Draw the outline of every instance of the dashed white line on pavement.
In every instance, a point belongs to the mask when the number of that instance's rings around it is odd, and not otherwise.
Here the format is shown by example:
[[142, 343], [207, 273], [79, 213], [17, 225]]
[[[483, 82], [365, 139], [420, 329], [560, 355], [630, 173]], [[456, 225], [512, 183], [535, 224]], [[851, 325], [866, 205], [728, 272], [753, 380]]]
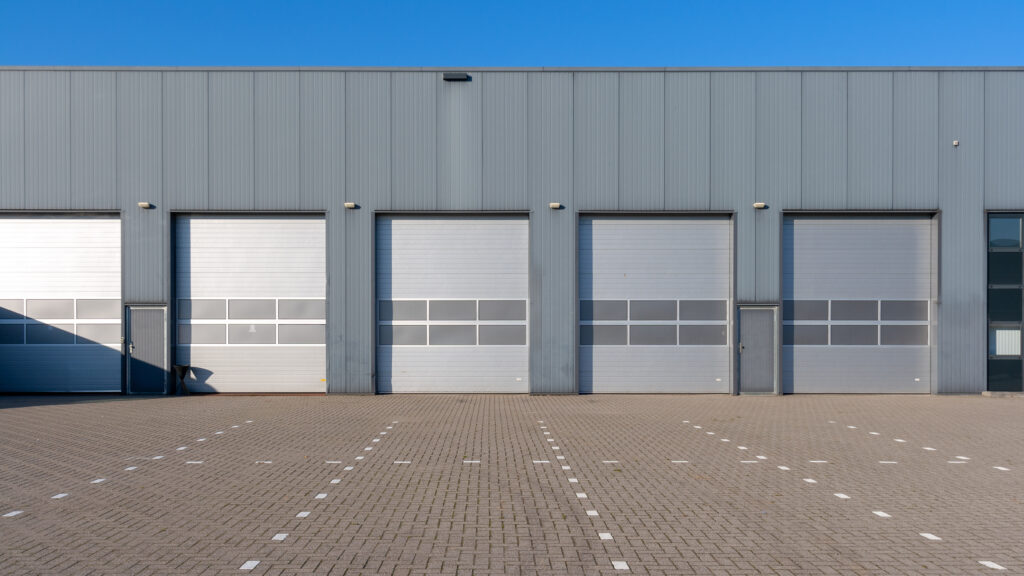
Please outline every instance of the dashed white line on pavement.
[[333, 485], [338, 484], [341, 482], [341, 479], [332, 479], [329, 483]]
[[255, 568], [255, 567], [259, 565], [260, 561], [254, 560], [248, 560], [238, 569], [243, 570], [251, 570]]
[[102, 478], [98, 478], [93, 480], [89, 483], [94, 484], [99, 484], [105, 482], [106, 479]]
[[767, 458], [767, 456], [759, 455], [758, 455], [754, 457], [760, 460], [766, 460]]
[[287, 538], [288, 534], [289, 533], [276, 533], [272, 538], [273, 541], [283, 541]]
[[857, 427], [856, 426], [848, 425], [847, 428], [850, 429], [857, 429]]
[[789, 467], [780, 465], [781, 466], [777, 466], [778, 469], [785, 471], [789, 471], [790, 469]]
[[986, 567], [991, 568], [997, 570], [1006, 570], [1006, 568], [994, 562], [990, 561], [979, 561], [979, 563]]
[[255, 461], [255, 464], [272, 464], [272, 461], [268, 460], [258, 460], [260, 461]]
[[561, 460], [565, 460], [565, 456], [559, 455], [555, 457], [557, 458], [555, 459]]
[[874, 514], [879, 517], [884, 518], [889, 518], [892, 516], [891, 515], [883, 511], [873, 511], [873, 515]]
[[817, 482], [817, 481], [811, 478], [804, 478], [803, 481], [810, 484], [816, 484]]
[[62, 499], [68, 496], [68, 493], [59, 493], [51, 497], [51, 499]]
[[393, 429], [393, 426], [388, 426], [387, 425], [386, 430], [390, 430]]
[[480, 460], [463, 460], [462, 462], [465, 464], [479, 464], [480, 462]]
[[947, 461], [947, 463], [952, 464], [965, 464], [968, 462], [961, 460], [950, 460], [952, 461]]
[[961, 460], [970, 460], [970, 458], [969, 457], [961, 456], [957, 456], [954, 458]]
[[693, 428], [698, 429], [702, 429], [702, 426], [698, 425], [694, 425]]
[[558, 451], [556, 450], [560, 450], [560, 447], [556, 446], [552, 446], [552, 449]]
[[588, 516], [592, 516], [595, 517], [599, 515], [597, 511], [595, 510], [587, 510], [586, 513]]
[[599, 533], [599, 538], [602, 540], [613, 540], [613, 538], [611, 534], [606, 532], [601, 532], [603, 533]]
[[809, 463], [827, 463], [827, 461], [825, 460], [810, 460]]
[[570, 478], [567, 480], [571, 483], [579, 483], [578, 479], [576, 478]]
[[320, 493], [315, 496], [315, 499], [321, 500], [326, 499], [327, 495], [326, 493]]
[[920, 536], [924, 537], [926, 539], [934, 541], [938, 541], [942, 539], [931, 533], [920, 533]]
[[878, 432], [869, 432], [870, 435], [875, 435], [877, 436], [881, 434]]
[[745, 446], [738, 446], [737, 448], [740, 450], [746, 450], [749, 449]]
[[837, 422], [833, 420], [829, 420], [828, 423], [833, 424]]
[[629, 567], [626, 561], [613, 561], [612, 563], [614, 570], [629, 570]]
[[241, 426], [237, 425], [232, 425], [231, 428], [238, 428]]
[[21, 510], [14, 510], [3, 514], [3, 518], [9, 518], [17, 516], [23, 513], [23, 511]]
[[152, 457], [152, 460], [159, 460], [164, 458], [164, 456], [160, 455]]
[[928, 451], [936, 451], [936, 448], [930, 447], [924, 447], [921, 449]]
[[560, 469], [565, 470], [571, 470], [571, 467], [566, 465], [564, 465], [560, 467], [562, 468]]
[[615, 464], [620, 463], [616, 460], [603, 460], [602, 463], [607, 464]]
[[411, 464], [411, 461], [403, 460], [397, 460], [399, 461], [394, 461], [394, 464]]
[[537, 464], [546, 464], [551, 462], [548, 460], [533, 460], [532, 463]]
[[380, 442], [381, 439], [377, 438], [375, 438], [371, 440], [375, 443]]
[[255, 421], [251, 420], [246, 420], [245, 423], [252, 423]]
[[744, 463], [759, 463], [759, 461], [757, 460], [742, 460], [739, 462]]
[[350, 471], [354, 469], [354, 467], [352, 466], [347, 466], [342, 469], [345, 471]]
[[364, 456], [359, 456], [355, 457], [355, 460], [359, 461], [364, 459]]
[[311, 512], [307, 511], [301, 511], [295, 516], [298, 518], [305, 518], [309, 516]]
[[[203, 461], [186, 461], [185, 464], [202, 464], [205, 462]], [[265, 462], [268, 463], [270, 462]]]
[[126, 471], [133, 471], [137, 469], [139, 467], [135, 466], [130, 466], [123, 469]]
[[187, 449], [187, 446], [183, 446], [176, 448], [176, 451], [183, 451]]
[[576, 497], [579, 499], [587, 499], [587, 494], [582, 492], [578, 493], [576, 493]]
[[995, 466], [992, 468], [1002, 471], [1009, 471], [1009, 468], [1000, 466]]
[[715, 435], [715, 432], [707, 431], [709, 432], [706, 432], [707, 435]]
[[195, 441], [199, 442], [203, 442], [207, 440], [206, 438], [200, 438]]
[[548, 442], [554, 442], [556, 441], [552, 438], [549, 438], [545, 440]]
[[365, 446], [364, 451], [371, 451], [374, 449], [371, 447], [366, 447]]
[[900, 443], [906, 443], [906, 440], [897, 438], [893, 441]]
[[898, 462], [896, 461], [879, 461], [879, 464], [898, 464]]
[[676, 464], [690, 463], [688, 461], [684, 460], [672, 460], [671, 463]]
[[833, 495], [840, 499], [850, 499], [850, 496], [847, 495], [843, 493], [836, 493]]
[[342, 462], [343, 461], [333, 460], [328, 460], [324, 462], [326, 463], [324, 464], [341, 464]]
[[225, 433], [222, 431], [218, 431], [214, 433], [217, 435], [221, 435]]
[[730, 440], [728, 439], [722, 438], [721, 441], [724, 442], [730, 442]]

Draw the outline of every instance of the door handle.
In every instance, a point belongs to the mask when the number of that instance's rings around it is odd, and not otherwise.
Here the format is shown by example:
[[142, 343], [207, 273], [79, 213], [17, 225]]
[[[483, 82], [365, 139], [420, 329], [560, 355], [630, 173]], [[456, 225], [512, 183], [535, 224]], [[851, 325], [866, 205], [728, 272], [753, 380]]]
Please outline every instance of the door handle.
[[135, 348], [133, 343], [129, 343], [128, 346], [128, 350], [129, 354], [132, 354], [134, 352], [134, 348]]
[[741, 341], [739, 344], [738, 342], [738, 350], [741, 355], [744, 349], [744, 346]]

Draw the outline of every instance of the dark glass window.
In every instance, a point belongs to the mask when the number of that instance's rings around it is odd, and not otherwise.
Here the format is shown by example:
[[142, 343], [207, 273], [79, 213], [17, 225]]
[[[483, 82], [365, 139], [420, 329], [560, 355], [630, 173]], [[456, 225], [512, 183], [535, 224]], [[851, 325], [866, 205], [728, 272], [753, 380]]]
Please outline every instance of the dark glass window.
[[1017, 216], [992, 216], [989, 220], [989, 247], [994, 248], [1016, 248], [1021, 246], [1021, 219]]
[[1022, 318], [1022, 289], [990, 289], [988, 292], [988, 315], [990, 321], [999, 322], [1021, 322]]
[[1022, 391], [1022, 367], [1024, 367], [1020, 359], [988, 359], [988, 390], [993, 391], [1013, 391], [1018, 392]]
[[1020, 285], [1022, 281], [1022, 254], [1019, 252], [990, 252], [988, 255], [988, 283], [996, 285]]

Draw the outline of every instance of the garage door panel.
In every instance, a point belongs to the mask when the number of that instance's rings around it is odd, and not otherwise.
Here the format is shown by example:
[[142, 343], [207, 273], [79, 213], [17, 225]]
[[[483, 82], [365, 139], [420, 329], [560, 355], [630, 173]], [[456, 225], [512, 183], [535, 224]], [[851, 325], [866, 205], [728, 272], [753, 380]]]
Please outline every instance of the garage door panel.
[[176, 362], [193, 366], [189, 386], [209, 392], [322, 392], [326, 391], [326, 313], [326, 226], [323, 217], [275, 216], [243, 217], [191, 216], [178, 218], [175, 227], [175, 264], [177, 308]]
[[378, 393], [529, 393], [529, 386], [527, 370], [529, 353], [527, 346], [454, 346], [450, 347], [402, 346], [378, 346]]
[[325, 391], [326, 381], [326, 346], [194, 346], [178, 348], [177, 362], [192, 365], [192, 374], [187, 384], [191, 392], [226, 392], [269, 393], [281, 392], [298, 393], [321, 393]]
[[928, 347], [877, 347], [870, 349], [858, 346], [828, 347], [814, 347], [787, 346], [783, 349], [785, 393], [930, 393], [930, 353]]
[[0, 392], [119, 392], [121, 388], [121, 221], [111, 217], [55, 217], [0, 218], [0, 268], [3, 272], [0, 288]]
[[730, 347], [656, 347], [580, 346], [581, 379], [580, 384], [580, 393], [646, 393], [669, 392], [705, 393], [728, 393], [730, 389], [729, 381], [730, 367]]
[[379, 217], [376, 230], [377, 346], [376, 380], [378, 392], [435, 392], [458, 393], [491, 392], [529, 392], [527, 335], [529, 226], [526, 217], [505, 216], [411, 217]]
[[646, 393], [667, 392], [716, 393], [729, 392], [732, 350], [728, 336], [731, 287], [731, 223], [727, 217], [585, 217], [580, 220], [578, 255], [579, 260], [580, 386], [581, 393], [622, 392]]
[[785, 392], [900, 393], [926, 393], [930, 392], [932, 341], [930, 321], [931, 295], [933, 285], [932, 222], [929, 217], [806, 217], [787, 218], [784, 227], [783, 289], [784, 305], [783, 347], [783, 388]]

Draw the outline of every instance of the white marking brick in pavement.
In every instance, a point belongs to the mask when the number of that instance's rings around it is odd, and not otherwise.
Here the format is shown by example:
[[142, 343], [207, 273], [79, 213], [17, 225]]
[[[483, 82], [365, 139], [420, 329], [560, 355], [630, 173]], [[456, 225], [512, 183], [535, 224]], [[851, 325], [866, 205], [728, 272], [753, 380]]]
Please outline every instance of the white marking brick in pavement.
[[480, 462], [480, 460], [463, 460], [463, 463], [466, 464], [479, 464]]
[[920, 533], [920, 537], [921, 536], [929, 540], [936, 541], [938, 541], [942, 539], [933, 534], [929, 533]]
[[330, 482], [330, 484], [334, 485], [335, 484], [339, 484], [341, 480], [339, 479], [332, 479]]
[[811, 460], [808, 462], [813, 463], [827, 463], [827, 461], [825, 460]]
[[8, 518], [17, 516], [23, 513], [23, 511], [19, 510], [14, 510], [3, 514], [3, 517]]
[[371, 440], [375, 443], [380, 442], [381, 439], [377, 438], [375, 438]]
[[347, 466], [342, 470], [346, 471], [350, 471], [354, 469], [354, 467], [352, 466]]
[[366, 447], [365, 446], [364, 451], [371, 451], [374, 449], [371, 447]]
[[723, 438], [720, 440], [723, 442], [728, 442], [731, 440]]
[[840, 499], [850, 499], [850, 496], [847, 495], [843, 493], [836, 493], [833, 495]]
[[222, 431], [218, 431], [214, 433], [217, 435], [220, 435], [225, 433]]
[[847, 428], [851, 429], [855, 429], [857, 428], [856, 426], [848, 425]]
[[277, 533], [279, 534], [275, 534], [272, 538], [273, 541], [283, 541], [287, 538], [288, 534], [289, 533]]
[[68, 496], [68, 493], [60, 493], [51, 497], [51, 499], [62, 499]]
[[758, 455], [754, 457], [760, 460], [766, 460], [767, 458], [767, 456], [759, 455]]
[[601, 462], [605, 464], [615, 464], [619, 462], [615, 460], [605, 460]]
[[595, 517], [599, 515], [597, 511], [595, 510], [587, 510], [586, 513], [588, 516], [592, 516]]
[[585, 493], [579, 492], [581, 493], [576, 493], [576, 497], [579, 499], [587, 499], [587, 494]]
[[688, 461], [684, 460], [672, 460], [671, 463], [676, 464], [689, 463]]
[[1002, 471], [1009, 471], [1009, 468], [1000, 466], [995, 466], [992, 468]]
[[251, 420], [246, 420], [245, 423], [252, 423], [255, 421]]
[[231, 428], [238, 428], [241, 426], [237, 425], [232, 425]]
[[896, 440], [895, 438], [895, 442], [902, 443], [906, 443], [906, 440], [897, 438]]
[[320, 493], [315, 496], [315, 499], [322, 500], [322, 499], [326, 499], [327, 495], [326, 493]]
[[759, 461], [757, 460], [742, 460], [741, 463], [759, 463]]
[[556, 459], [560, 460], [564, 460], [565, 458], [565, 456], [558, 455], [557, 457], [556, 455]]
[[698, 429], [702, 429], [702, 426], [696, 425], [694, 425], [693, 428]]
[[875, 435], [877, 436], [881, 434], [877, 432], [876, 432], [869, 432], [870, 435]]
[[255, 567], [259, 565], [260, 561], [252, 560], [248, 560], [238, 569], [243, 570], [251, 570], [255, 568]]
[[707, 433], [706, 431], [706, 434], [711, 435], [715, 435], [715, 433], [713, 432], [708, 431]]
[[577, 478], [570, 478], [567, 480], [571, 483], [577, 483], [579, 482]]
[[737, 448], [740, 450], [747, 450], [748, 448], [744, 446], [738, 446]]
[[815, 484], [818, 482], [816, 480], [809, 478], [805, 478], [803, 479], [806, 483]]
[[970, 460], [970, 458], [969, 457], [961, 456], [957, 456], [954, 458], [961, 460]]
[[98, 478], [91, 481], [91, 484], [99, 484], [105, 481], [107, 479], [102, 478]]
[[560, 467], [563, 469], [561, 470], [571, 470], [571, 467], [569, 466], [564, 465]]
[[1006, 570], [1006, 568], [994, 562], [990, 561], [979, 561], [979, 563], [986, 567], [991, 568], [997, 570]]
[[790, 469], [789, 467], [780, 465], [777, 468], [784, 471], [789, 471]]
[[879, 461], [879, 464], [896, 464], [899, 462], [895, 461]]
[[626, 561], [613, 561], [612, 563], [614, 570], [629, 570], [629, 567]]
[[873, 514], [882, 518], [889, 518], [892, 516], [891, 515], [883, 511], [873, 511]]
[[272, 464], [272, 461], [268, 460], [262, 460], [258, 461], [255, 461], [256, 464]]
[[206, 438], [200, 438], [195, 441], [199, 442], [203, 442], [207, 440]]
[[394, 464], [411, 464], [411, 461], [403, 461], [399, 460], [401, 461], [394, 461]]
[[164, 458], [164, 456], [160, 455], [152, 457], [152, 460], [159, 460]]
[[533, 460], [532, 463], [537, 464], [546, 464], [551, 462], [548, 460]]
[[187, 446], [184, 446], [176, 448], [177, 451], [183, 451], [187, 449]]
[[599, 533], [599, 538], [602, 540], [613, 540], [612, 534], [608, 533]]
[[923, 450], [930, 451], [936, 451], [936, 448], [930, 447], [923, 447]]
[[950, 460], [952, 461], [947, 461], [947, 463], [952, 464], [965, 464], [968, 462], [961, 460]]
[[303, 512], [299, 512], [296, 516], [298, 518], [305, 518], [309, 516], [311, 512], [307, 511], [301, 511]]
[[137, 466], [130, 466], [123, 469], [126, 471], [132, 471], [137, 469]]
[[341, 461], [333, 460], [329, 460], [324, 462], [326, 463], [324, 464], [339, 464], [343, 463]]
[[364, 456], [359, 456], [355, 457], [355, 460], [359, 461], [364, 459]]
[[[184, 463], [189, 464], [203, 464], [203, 461], [187, 461]], [[267, 462], [265, 463], [270, 463], [268, 462]]]

